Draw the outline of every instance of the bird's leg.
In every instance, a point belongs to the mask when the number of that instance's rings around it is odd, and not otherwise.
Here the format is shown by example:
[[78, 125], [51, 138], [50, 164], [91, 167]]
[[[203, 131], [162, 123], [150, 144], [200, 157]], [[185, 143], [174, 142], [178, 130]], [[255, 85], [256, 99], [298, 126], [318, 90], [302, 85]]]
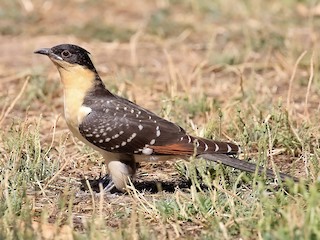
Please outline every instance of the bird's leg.
[[114, 160], [106, 159], [109, 172], [111, 179], [111, 180], [105, 189], [115, 186], [118, 190], [123, 191], [125, 190], [129, 179], [130, 178], [135, 174], [136, 170], [136, 164], [134, 158], [131, 156], [125, 155], [121, 155], [121, 160]]

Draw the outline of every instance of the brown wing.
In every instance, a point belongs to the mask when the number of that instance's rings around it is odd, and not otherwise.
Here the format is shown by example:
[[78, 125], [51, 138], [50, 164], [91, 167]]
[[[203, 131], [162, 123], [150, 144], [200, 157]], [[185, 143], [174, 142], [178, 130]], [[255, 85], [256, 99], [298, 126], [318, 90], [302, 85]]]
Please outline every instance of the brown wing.
[[233, 154], [238, 152], [239, 148], [234, 144], [208, 140], [187, 135], [185, 131], [179, 126], [171, 122], [159, 117], [150, 111], [146, 110], [127, 100], [119, 97], [102, 98], [100, 101], [96, 101], [92, 104], [88, 105], [92, 110], [90, 114], [85, 117], [79, 127], [80, 133], [90, 142], [98, 147], [107, 151], [131, 154], [157, 154], [192, 155], [195, 151], [197, 154], [206, 153], [216, 153]]

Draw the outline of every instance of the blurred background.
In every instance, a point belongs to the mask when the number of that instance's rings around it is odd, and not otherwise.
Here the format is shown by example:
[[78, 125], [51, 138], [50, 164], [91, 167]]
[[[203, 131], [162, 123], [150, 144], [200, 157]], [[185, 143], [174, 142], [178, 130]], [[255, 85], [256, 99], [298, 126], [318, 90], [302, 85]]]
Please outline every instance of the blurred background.
[[[224, 0], [69, 0], [0, 0], [0, 169], [9, 169], [7, 175], [11, 182], [5, 185], [0, 182], [0, 189], [10, 187], [18, 192], [12, 191], [13, 203], [17, 196], [26, 196], [32, 200], [32, 219], [38, 221], [45, 208], [48, 213], [48, 222], [54, 223], [58, 217], [72, 219], [75, 229], [89, 229], [83, 219], [89, 219], [95, 211], [89, 195], [82, 198], [75, 194], [80, 191], [80, 178], [96, 178], [106, 171], [100, 156], [71, 137], [63, 118], [63, 91], [57, 70], [47, 57], [33, 54], [36, 49], [67, 43], [77, 44], [88, 50], [97, 69], [109, 90], [133, 101], [180, 125], [192, 134], [237, 142], [242, 146], [243, 158], [261, 162], [274, 161], [279, 169], [299, 177], [317, 178], [319, 171], [320, 70], [320, 3], [314, 0], [246, 0], [242, 1]], [[148, 218], [156, 236], [167, 229], [169, 235], [161, 236], [190, 237], [193, 233], [201, 234], [202, 222], [217, 239], [226, 238], [223, 229], [215, 235], [216, 226], [211, 223], [225, 218], [225, 199], [221, 199], [221, 219], [212, 220], [202, 204], [177, 191], [189, 205], [199, 209], [205, 209], [200, 223], [196, 215], [181, 208], [177, 214], [169, 211], [163, 215], [175, 219], [175, 223], [163, 221], [160, 230], [158, 226], [158, 215], [140, 213], [143, 219]], [[305, 211], [297, 204], [289, 205], [281, 224], [267, 222], [279, 216], [271, 205], [270, 212], [258, 212], [254, 209], [248, 214], [257, 217], [248, 221], [247, 205], [254, 206], [262, 199], [258, 196], [254, 204], [245, 204], [238, 208], [241, 225], [232, 214], [228, 224], [231, 236], [242, 236], [239, 232], [255, 235], [251, 239], [257, 239], [256, 228], [264, 232], [279, 226], [279, 236], [283, 233], [281, 227], [291, 220], [291, 209]], [[137, 221], [130, 215], [132, 208], [136, 209], [137, 203], [126, 195], [104, 208], [107, 228], [113, 229]], [[158, 179], [173, 182], [179, 179], [175, 166], [169, 163], [143, 165], [137, 177], [142, 181]], [[78, 215], [65, 217], [66, 209], [57, 203], [57, 194], [67, 199], [76, 196], [76, 203], [70, 205]], [[301, 212], [296, 215], [297, 230], [302, 224], [309, 224], [308, 216]], [[253, 193], [242, 197], [252, 203]], [[256, 227], [257, 218], [268, 223]], [[19, 190], [19, 186], [27, 186], [27, 194]], [[188, 231], [181, 219], [191, 224]], [[238, 173], [231, 175], [237, 184]], [[172, 206], [167, 201], [162, 206]], [[4, 202], [0, 209], [7, 209]], [[65, 191], [69, 186], [73, 193]], [[128, 204], [124, 208], [119, 202]], [[179, 199], [178, 194], [170, 197]], [[315, 230], [320, 223], [314, 223]], [[266, 198], [263, 206], [270, 200]]]
[[[276, 110], [287, 111], [290, 119], [301, 132], [306, 132], [298, 127], [306, 122], [316, 123], [319, 119], [320, 103], [319, 57], [320, 41], [320, 5], [315, 1], [261, 1], [257, 0], [237, 1], [184, 0], [128, 1], [111, 0], [107, 1], [91, 0], [56, 1], [24, 0], [2, 0], [0, 4], [0, 44], [1, 48], [0, 69], [0, 102], [1, 116], [0, 124], [6, 129], [15, 121], [24, 121], [27, 116], [30, 122], [35, 121], [41, 117], [43, 124], [41, 128], [42, 139], [45, 143], [50, 140], [52, 126], [55, 121], [62, 136], [68, 132], [63, 118], [55, 119], [63, 113], [63, 91], [59, 79], [58, 71], [46, 57], [32, 53], [39, 48], [50, 47], [63, 43], [70, 43], [80, 45], [89, 51], [97, 69], [107, 86], [112, 92], [126, 97], [168, 119], [176, 122], [192, 133], [207, 137], [220, 138], [237, 142], [243, 146], [244, 153], [249, 156], [259, 149], [259, 133], [254, 132], [264, 121], [281, 121], [272, 116]], [[299, 153], [300, 142], [291, 133], [287, 136], [277, 133], [273, 142], [290, 154], [289, 162]], [[288, 129], [284, 124], [281, 128]]]
[[[314, 52], [314, 62], [318, 64], [318, 53], [313, 51], [319, 49], [320, 5], [313, 1], [232, 1], [188, 0], [124, 1], [75, 0], [71, 1], [9, 0], [2, 0], [0, 4], [0, 23], [1, 45], [0, 76], [5, 77], [31, 71], [32, 74], [53, 69], [49, 62], [41, 57], [31, 54], [35, 49], [52, 46], [63, 43], [74, 43], [82, 46], [92, 53], [93, 59], [102, 75], [113, 72], [119, 81], [128, 81], [143, 87], [176, 88], [180, 91], [191, 86], [199, 86], [187, 91], [195, 91], [197, 96], [205, 94], [214, 96], [218, 100], [226, 96], [233, 97], [235, 87], [239, 87], [240, 78], [244, 79], [245, 87], [271, 96], [275, 94], [285, 97], [295, 61], [305, 50], [307, 54], [300, 64], [308, 65]], [[304, 87], [308, 83], [307, 72], [298, 72], [297, 81]], [[2, 86], [17, 83], [14, 81], [2, 81]], [[172, 82], [178, 86], [163, 86]]]
[[92, 58], [100, 74], [111, 90], [180, 123], [186, 128], [190, 128], [190, 119], [198, 124], [214, 120], [220, 121], [219, 111], [223, 110], [225, 120], [232, 119], [237, 110], [242, 109], [245, 116], [253, 112], [262, 116], [274, 104], [286, 103], [290, 112], [298, 113], [296, 121], [300, 122], [309, 117], [311, 111], [319, 110], [319, 71], [320, 5], [315, 1], [261, 1], [257, 0], [237, 1], [184, 0], [124, 1], [75, 0], [71, 1], [9, 0], [2, 0], [0, 4], [0, 41], [1, 48], [0, 69], [1, 87], [0, 104], [7, 104], [15, 98], [22, 87], [26, 76], [32, 76], [19, 104], [9, 114], [24, 116], [25, 109], [38, 111], [42, 109], [42, 113], [47, 114], [47, 107], [56, 114], [62, 111], [62, 88], [59, 83], [58, 73], [50, 61], [42, 56], [33, 54], [34, 50], [44, 47], [50, 47], [63, 43], [72, 43], [82, 46], [92, 53]]

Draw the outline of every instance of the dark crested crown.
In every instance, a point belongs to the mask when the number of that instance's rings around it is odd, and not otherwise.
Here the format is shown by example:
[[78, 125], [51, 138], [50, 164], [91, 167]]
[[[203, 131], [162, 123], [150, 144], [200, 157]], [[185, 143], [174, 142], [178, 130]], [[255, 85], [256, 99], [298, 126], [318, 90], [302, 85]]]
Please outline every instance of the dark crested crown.
[[87, 67], [87, 68], [95, 71], [95, 68], [89, 56], [89, 52], [83, 48], [76, 45], [70, 44], [60, 44], [62, 45], [58, 45], [51, 48], [52, 53], [56, 55], [61, 58], [63, 59], [61, 60], [68, 62], [72, 64], [78, 64]]

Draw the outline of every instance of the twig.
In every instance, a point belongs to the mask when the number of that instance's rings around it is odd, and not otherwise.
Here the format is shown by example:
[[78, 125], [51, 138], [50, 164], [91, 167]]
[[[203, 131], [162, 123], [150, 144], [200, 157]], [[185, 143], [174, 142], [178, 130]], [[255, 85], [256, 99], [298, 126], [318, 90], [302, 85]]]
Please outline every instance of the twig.
[[[268, 145], [269, 153], [271, 153], [272, 152], [273, 144], [269, 123], [267, 121], [266, 126], [267, 126], [268, 140]], [[271, 154], [269, 154], [271, 164], [273, 172], [274, 172], [274, 177], [275, 175], [278, 180], [278, 176], [277, 174], [275, 165], [273, 155]]]
[[30, 78], [30, 76], [27, 76], [25, 81], [19, 93], [15, 98], [7, 109], [1, 117], [0, 115], [0, 126], [1, 126], [3, 122], [10, 112], [14, 107], [15, 105], [22, 95], [26, 88]]
[[171, 80], [170, 83], [169, 87], [168, 87], [170, 92], [170, 96], [171, 98], [176, 95], [174, 93], [176, 92], [178, 84], [178, 74], [173, 62], [173, 60], [171, 56], [165, 48], [164, 51], [168, 64], [168, 67], [170, 79]]
[[96, 209], [95, 199], [93, 191], [90, 184], [88, 180], [86, 178], [86, 184], [89, 190], [91, 196], [93, 209], [93, 215], [95, 215]]
[[27, 70], [17, 73], [15, 73], [15, 74], [4, 77], [1, 77], [1, 82], [2, 84], [17, 80], [18, 80], [27, 76], [31, 74], [29, 70]]
[[138, 65], [137, 52], [137, 44], [139, 39], [142, 34], [142, 30], [141, 29], [137, 31], [130, 39], [130, 46], [131, 62], [132, 66], [136, 67]]
[[307, 89], [305, 100], [305, 108], [304, 112], [306, 117], [307, 117], [307, 119], [309, 118], [308, 105], [308, 101], [310, 93], [311, 86], [314, 75], [314, 52], [312, 52], [310, 67], [310, 73]]
[[156, 214], [158, 214], [158, 210], [150, 203], [148, 201], [134, 186], [131, 180], [132, 179], [128, 179], [129, 183], [127, 186], [127, 189], [131, 191], [128, 193], [135, 199], [139, 201], [139, 202], [142, 206], [145, 211], [150, 214], [152, 213], [152, 211], [156, 212]]
[[55, 120], [54, 124], [53, 129], [52, 137], [50, 145], [45, 155], [46, 155], [50, 152], [53, 147], [54, 142], [55, 138], [56, 130], [57, 123], [60, 117], [60, 116], [59, 114]]
[[287, 99], [287, 110], [289, 111], [290, 106], [291, 94], [293, 82], [294, 78], [296, 74], [296, 72], [298, 65], [304, 56], [307, 52], [308, 51], [304, 51], [299, 57], [295, 63], [294, 67], [293, 72], [290, 79], [289, 84]]
[[52, 181], [60, 174], [69, 163], [69, 161], [65, 161], [62, 167], [55, 173], [53, 177], [51, 177], [43, 188], [44, 191]]

